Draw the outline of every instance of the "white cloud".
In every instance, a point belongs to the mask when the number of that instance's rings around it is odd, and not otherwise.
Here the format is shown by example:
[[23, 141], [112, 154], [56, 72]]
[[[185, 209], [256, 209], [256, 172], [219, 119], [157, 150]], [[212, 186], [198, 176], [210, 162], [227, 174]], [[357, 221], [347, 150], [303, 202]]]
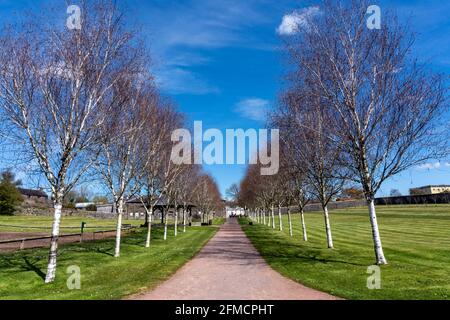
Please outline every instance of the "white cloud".
[[417, 168], [421, 170], [428, 170], [439, 169], [445, 167], [450, 167], [450, 162], [440, 163], [442, 162], [437, 162], [433, 163], [426, 163], [419, 166]]
[[264, 99], [256, 98], [248, 98], [250, 99], [245, 99], [237, 103], [236, 106], [235, 111], [239, 113], [244, 117], [252, 120], [259, 121], [265, 121], [266, 117], [269, 110], [269, 101]]
[[302, 28], [306, 28], [308, 25], [308, 21], [313, 17], [319, 13], [320, 11], [319, 7], [315, 6], [310, 7], [295, 11], [290, 14], [283, 16], [281, 25], [276, 30], [278, 34], [283, 35], [291, 35], [298, 32]]

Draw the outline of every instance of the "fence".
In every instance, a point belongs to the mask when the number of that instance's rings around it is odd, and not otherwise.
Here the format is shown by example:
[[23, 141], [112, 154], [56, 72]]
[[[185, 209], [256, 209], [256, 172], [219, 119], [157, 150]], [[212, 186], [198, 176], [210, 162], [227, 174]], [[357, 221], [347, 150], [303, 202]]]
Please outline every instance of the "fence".
[[407, 205], [430, 204], [446, 204], [450, 203], [450, 193], [439, 193], [441, 194], [423, 195], [418, 195], [402, 196], [392, 197], [376, 198], [376, 205]]
[[[29, 237], [14, 239], [0, 240], [0, 250], [10, 250], [15, 248], [7, 245], [18, 243], [18, 250], [23, 250], [25, 247], [27, 242], [34, 242], [37, 244], [32, 247], [42, 247], [44, 243], [51, 240], [53, 236], [39, 236], [35, 237]], [[79, 228], [81, 229], [79, 233], [72, 233], [59, 235], [58, 238], [75, 238], [74, 241], [65, 241], [68, 242], [82, 242], [85, 240], [91, 240], [91, 239], [84, 238], [86, 234], [83, 229], [94, 229], [107, 228], [98, 226], [94, 227], [87, 227], [82, 225], [81, 227], [65, 227], [62, 229], [72, 229]], [[105, 234], [115, 234], [116, 230], [100, 230], [92, 232], [92, 240], [95, 240], [96, 240], [96, 235], [101, 235], [100, 238], [105, 238]], [[52, 229], [49, 227], [28, 227], [24, 226], [4, 225], [0, 225], [0, 226], [13, 228], [30, 229]], [[122, 231], [129, 232], [137, 228], [130, 225], [125, 225], [122, 227]], [[4, 247], [6, 244], [6, 248], [2, 248], [2, 244]]]
[[[440, 193], [442, 194], [425, 195], [405, 196], [389, 197], [375, 198], [375, 205], [409, 205], [432, 204], [450, 204], [450, 193]], [[367, 206], [367, 202], [364, 200], [359, 200], [355, 201], [347, 201], [331, 202], [327, 205], [329, 210], [333, 210], [351, 208]], [[321, 211], [322, 209], [321, 204], [317, 203], [312, 203], [305, 206], [304, 211], [309, 212]], [[299, 207], [297, 206], [290, 207], [291, 211], [295, 213], [299, 211]], [[287, 214], [287, 207], [282, 207], [281, 210], [282, 214]]]
[[[361, 200], [357, 201], [347, 201], [331, 202], [327, 205], [329, 210], [333, 210], [351, 208], [358, 207], [367, 206], [367, 202], [364, 200]], [[311, 212], [319, 211], [323, 210], [321, 204], [317, 203], [311, 203], [307, 205], [306, 205], [304, 209], [305, 212]], [[292, 206], [290, 208], [292, 212], [297, 212], [299, 211], [299, 207], [297, 206]], [[283, 207], [282, 209], [281, 207], [282, 214], [287, 214], [287, 207]]]

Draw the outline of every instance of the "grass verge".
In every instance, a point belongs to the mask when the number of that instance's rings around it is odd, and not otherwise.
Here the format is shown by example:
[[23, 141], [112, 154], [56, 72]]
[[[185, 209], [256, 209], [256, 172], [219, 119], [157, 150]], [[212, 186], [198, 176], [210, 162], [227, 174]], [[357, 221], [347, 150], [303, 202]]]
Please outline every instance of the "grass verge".
[[381, 206], [377, 207], [381, 235], [385, 252], [389, 265], [381, 267], [381, 290], [371, 290], [367, 289], [368, 267], [374, 263], [374, 254], [367, 208], [356, 208], [332, 211], [331, 222], [335, 250], [327, 249], [322, 213], [306, 213], [306, 219], [309, 241], [302, 241], [300, 219], [298, 214], [293, 215], [294, 237], [289, 237], [287, 217], [283, 216], [284, 231], [281, 232], [260, 224], [248, 225], [248, 221], [241, 219], [244, 231], [267, 262], [276, 270], [285, 276], [312, 288], [320, 290], [348, 299], [450, 299], [450, 205], [445, 205], [423, 206]]
[[[145, 233], [142, 231], [123, 238], [120, 258], [113, 258], [114, 244], [114, 239], [110, 239], [80, 244], [74, 244], [62, 246], [59, 251], [57, 277], [55, 283], [46, 285], [42, 282], [45, 275], [48, 249], [36, 249], [4, 254], [0, 254], [0, 299], [69, 299], [73, 300], [102, 299], [119, 299], [138, 292], [151, 289], [161, 282], [167, 279], [178, 269], [195, 255], [217, 231], [218, 227], [193, 227], [188, 229], [186, 233], [180, 232], [176, 239], [171, 231], [167, 242], [162, 239], [162, 228], [154, 229], [152, 236], [152, 245], [150, 249], [143, 248]], [[81, 273], [81, 290], [69, 290], [67, 284], [70, 274], [66, 273], [69, 266], [79, 266]]]

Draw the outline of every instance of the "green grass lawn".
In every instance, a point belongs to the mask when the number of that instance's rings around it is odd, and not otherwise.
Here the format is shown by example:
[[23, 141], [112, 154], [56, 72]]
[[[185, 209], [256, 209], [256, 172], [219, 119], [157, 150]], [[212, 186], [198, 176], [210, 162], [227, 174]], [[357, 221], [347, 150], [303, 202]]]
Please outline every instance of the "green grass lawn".
[[[187, 233], [179, 232], [178, 238], [173, 236], [173, 229], [169, 229], [169, 237], [167, 241], [162, 240], [162, 228], [154, 229], [151, 249], [143, 248], [145, 241], [145, 231], [140, 231], [123, 238], [120, 258], [113, 258], [114, 246], [114, 239], [61, 246], [59, 252], [57, 276], [55, 283], [46, 285], [43, 280], [46, 269], [48, 248], [40, 249], [26, 250], [14, 253], [0, 254], [0, 299], [119, 299], [134, 293], [153, 288], [159, 283], [167, 279], [178, 269], [198, 252], [217, 231], [218, 227], [193, 227], [187, 229]], [[69, 290], [66, 283], [69, 276], [66, 272], [68, 267], [74, 265], [79, 266], [81, 271], [81, 290]]]
[[294, 237], [289, 236], [288, 231], [287, 216], [284, 216], [284, 232], [257, 224], [249, 226], [246, 220], [240, 219], [245, 232], [268, 263], [280, 273], [307, 286], [321, 290], [347, 299], [450, 299], [450, 205], [423, 205], [421, 206], [378, 206], [377, 211], [383, 245], [389, 265], [381, 267], [381, 290], [371, 290], [367, 289], [367, 268], [375, 262], [369, 218], [366, 207], [331, 211], [331, 223], [335, 250], [327, 249], [323, 218], [322, 213], [305, 213], [309, 239], [308, 243], [302, 240], [299, 214], [293, 215]]
[[[0, 232], [40, 232], [44, 233], [46, 232], [50, 234], [53, 220], [53, 216], [25, 216], [21, 215], [13, 216], [0, 216]], [[61, 223], [61, 233], [76, 233], [80, 232], [81, 222], [87, 222], [86, 227], [89, 227], [84, 231], [89, 232], [98, 230], [115, 229], [116, 225], [116, 219], [101, 219], [79, 216], [63, 216]], [[129, 224], [136, 226], [143, 224], [143, 220], [124, 220], [123, 224]], [[34, 227], [32, 228], [18, 228], [12, 226], [19, 226]]]
[[213, 220], [213, 225], [221, 225], [225, 223], [226, 222], [226, 218], [222, 217], [215, 217]]

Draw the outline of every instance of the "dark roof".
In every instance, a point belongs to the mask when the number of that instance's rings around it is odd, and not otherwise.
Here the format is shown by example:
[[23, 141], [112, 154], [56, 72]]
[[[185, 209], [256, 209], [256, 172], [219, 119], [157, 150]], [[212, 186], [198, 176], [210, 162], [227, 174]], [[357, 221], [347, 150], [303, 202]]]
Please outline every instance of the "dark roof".
[[30, 197], [33, 197], [48, 198], [48, 195], [44, 192], [40, 190], [34, 190], [28, 189], [18, 188], [19, 192], [23, 195]]
[[417, 189], [432, 188], [441, 187], [442, 189], [442, 187], [446, 188], [444, 187], [450, 188], [450, 185], [426, 185], [428, 186], [424, 186], [416, 188]]

